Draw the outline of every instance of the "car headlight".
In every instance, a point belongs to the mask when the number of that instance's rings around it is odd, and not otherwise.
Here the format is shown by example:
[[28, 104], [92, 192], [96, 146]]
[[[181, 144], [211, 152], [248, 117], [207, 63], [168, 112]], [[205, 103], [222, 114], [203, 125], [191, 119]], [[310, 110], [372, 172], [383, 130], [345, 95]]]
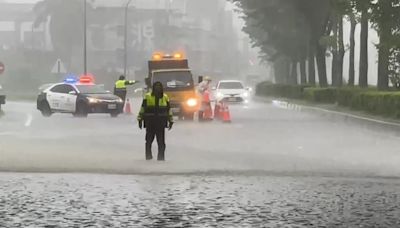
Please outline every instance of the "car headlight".
[[186, 103], [189, 107], [193, 107], [197, 106], [198, 103], [197, 99], [191, 98], [192, 99], [188, 99]]
[[123, 103], [123, 100], [120, 98], [119, 97], [116, 101], [116, 102], [121, 103]]
[[221, 98], [224, 97], [224, 94], [220, 92], [216, 92], [218, 93], [216, 94], [217, 98]]
[[93, 98], [89, 97], [88, 99], [89, 103], [97, 103], [100, 101], [96, 98]]
[[242, 96], [246, 98], [250, 95], [249, 94], [248, 92], [245, 92], [241, 95], [244, 95]]

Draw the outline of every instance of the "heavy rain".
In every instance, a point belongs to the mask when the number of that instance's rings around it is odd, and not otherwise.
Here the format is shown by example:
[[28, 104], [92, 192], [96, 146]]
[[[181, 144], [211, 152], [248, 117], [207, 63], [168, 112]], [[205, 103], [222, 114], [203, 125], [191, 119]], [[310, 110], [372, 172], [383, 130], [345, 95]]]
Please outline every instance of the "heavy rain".
[[0, 227], [400, 227], [400, 0], [97, 0], [0, 0]]

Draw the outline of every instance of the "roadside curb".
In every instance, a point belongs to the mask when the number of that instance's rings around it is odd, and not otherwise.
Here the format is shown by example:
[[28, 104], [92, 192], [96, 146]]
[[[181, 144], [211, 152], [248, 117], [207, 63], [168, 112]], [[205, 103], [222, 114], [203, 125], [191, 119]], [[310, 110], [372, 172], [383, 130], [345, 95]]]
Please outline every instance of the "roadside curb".
[[255, 99], [266, 102], [271, 102], [273, 106], [280, 108], [301, 112], [304, 111], [327, 115], [331, 118], [354, 122], [361, 124], [368, 127], [373, 127], [374, 129], [379, 128], [382, 130], [391, 130], [395, 132], [400, 135], [400, 123], [398, 122], [382, 120], [355, 114], [345, 112], [341, 111], [337, 111], [310, 105], [298, 104], [292, 101], [288, 101], [280, 98], [258, 97]]

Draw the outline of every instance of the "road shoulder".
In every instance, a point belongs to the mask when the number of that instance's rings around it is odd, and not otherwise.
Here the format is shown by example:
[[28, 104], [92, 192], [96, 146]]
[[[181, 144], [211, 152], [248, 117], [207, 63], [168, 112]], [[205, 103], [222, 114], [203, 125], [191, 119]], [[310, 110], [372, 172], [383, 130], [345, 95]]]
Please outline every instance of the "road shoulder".
[[299, 111], [304, 111], [322, 114], [329, 115], [333, 117], [343, 118], [352, 120], [357, 121], [363, 123], [369, 123], [378, 126], [388, 127], [399, 132], [400, 134], [400, 120], [397, 119], [368, 114], [364, 112], [360, 111], [353, 110], [349, 108], [343, 107], [336, 104], [323, 104], [308, 102], [303, 100], [299, 100], [284, 98], [269, 97], [265, 97], [257, 96], [254, 100], [261, 102], [266, 102], [282, 108], [294, 110]]

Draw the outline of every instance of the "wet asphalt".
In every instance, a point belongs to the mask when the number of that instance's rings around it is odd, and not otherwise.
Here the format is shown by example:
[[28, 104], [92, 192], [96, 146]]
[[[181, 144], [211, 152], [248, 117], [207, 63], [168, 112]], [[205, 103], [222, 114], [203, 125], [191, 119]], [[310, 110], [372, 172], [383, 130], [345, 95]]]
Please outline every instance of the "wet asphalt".
[[[0, 118], [0, 180], [0, 227], [399, 227], [399, 190], [400, 162], [399, 135], [390, 130], [371, 127], [369, 123], [325, 114], [280, 107], [270, 103], [254, 102], [246, 106], [231, 106], [232, 123], [211, 122], [203, 124], [187, 122], [178, 122], [167, 136], [167, 162], [144, 161], [144, 132], [137, 129], [134, 115], [124, 115], [116, 119], [103, 115], [93, 115], [86, 119], [78, 119], [66, 114], [57, 114], [49, 118], [44, 118], [36, 111], [33, 103], [11, 102], [4, 107], [5, 115]], [[136, 112], [139, 101], [134, 100], [133, 107]]]

